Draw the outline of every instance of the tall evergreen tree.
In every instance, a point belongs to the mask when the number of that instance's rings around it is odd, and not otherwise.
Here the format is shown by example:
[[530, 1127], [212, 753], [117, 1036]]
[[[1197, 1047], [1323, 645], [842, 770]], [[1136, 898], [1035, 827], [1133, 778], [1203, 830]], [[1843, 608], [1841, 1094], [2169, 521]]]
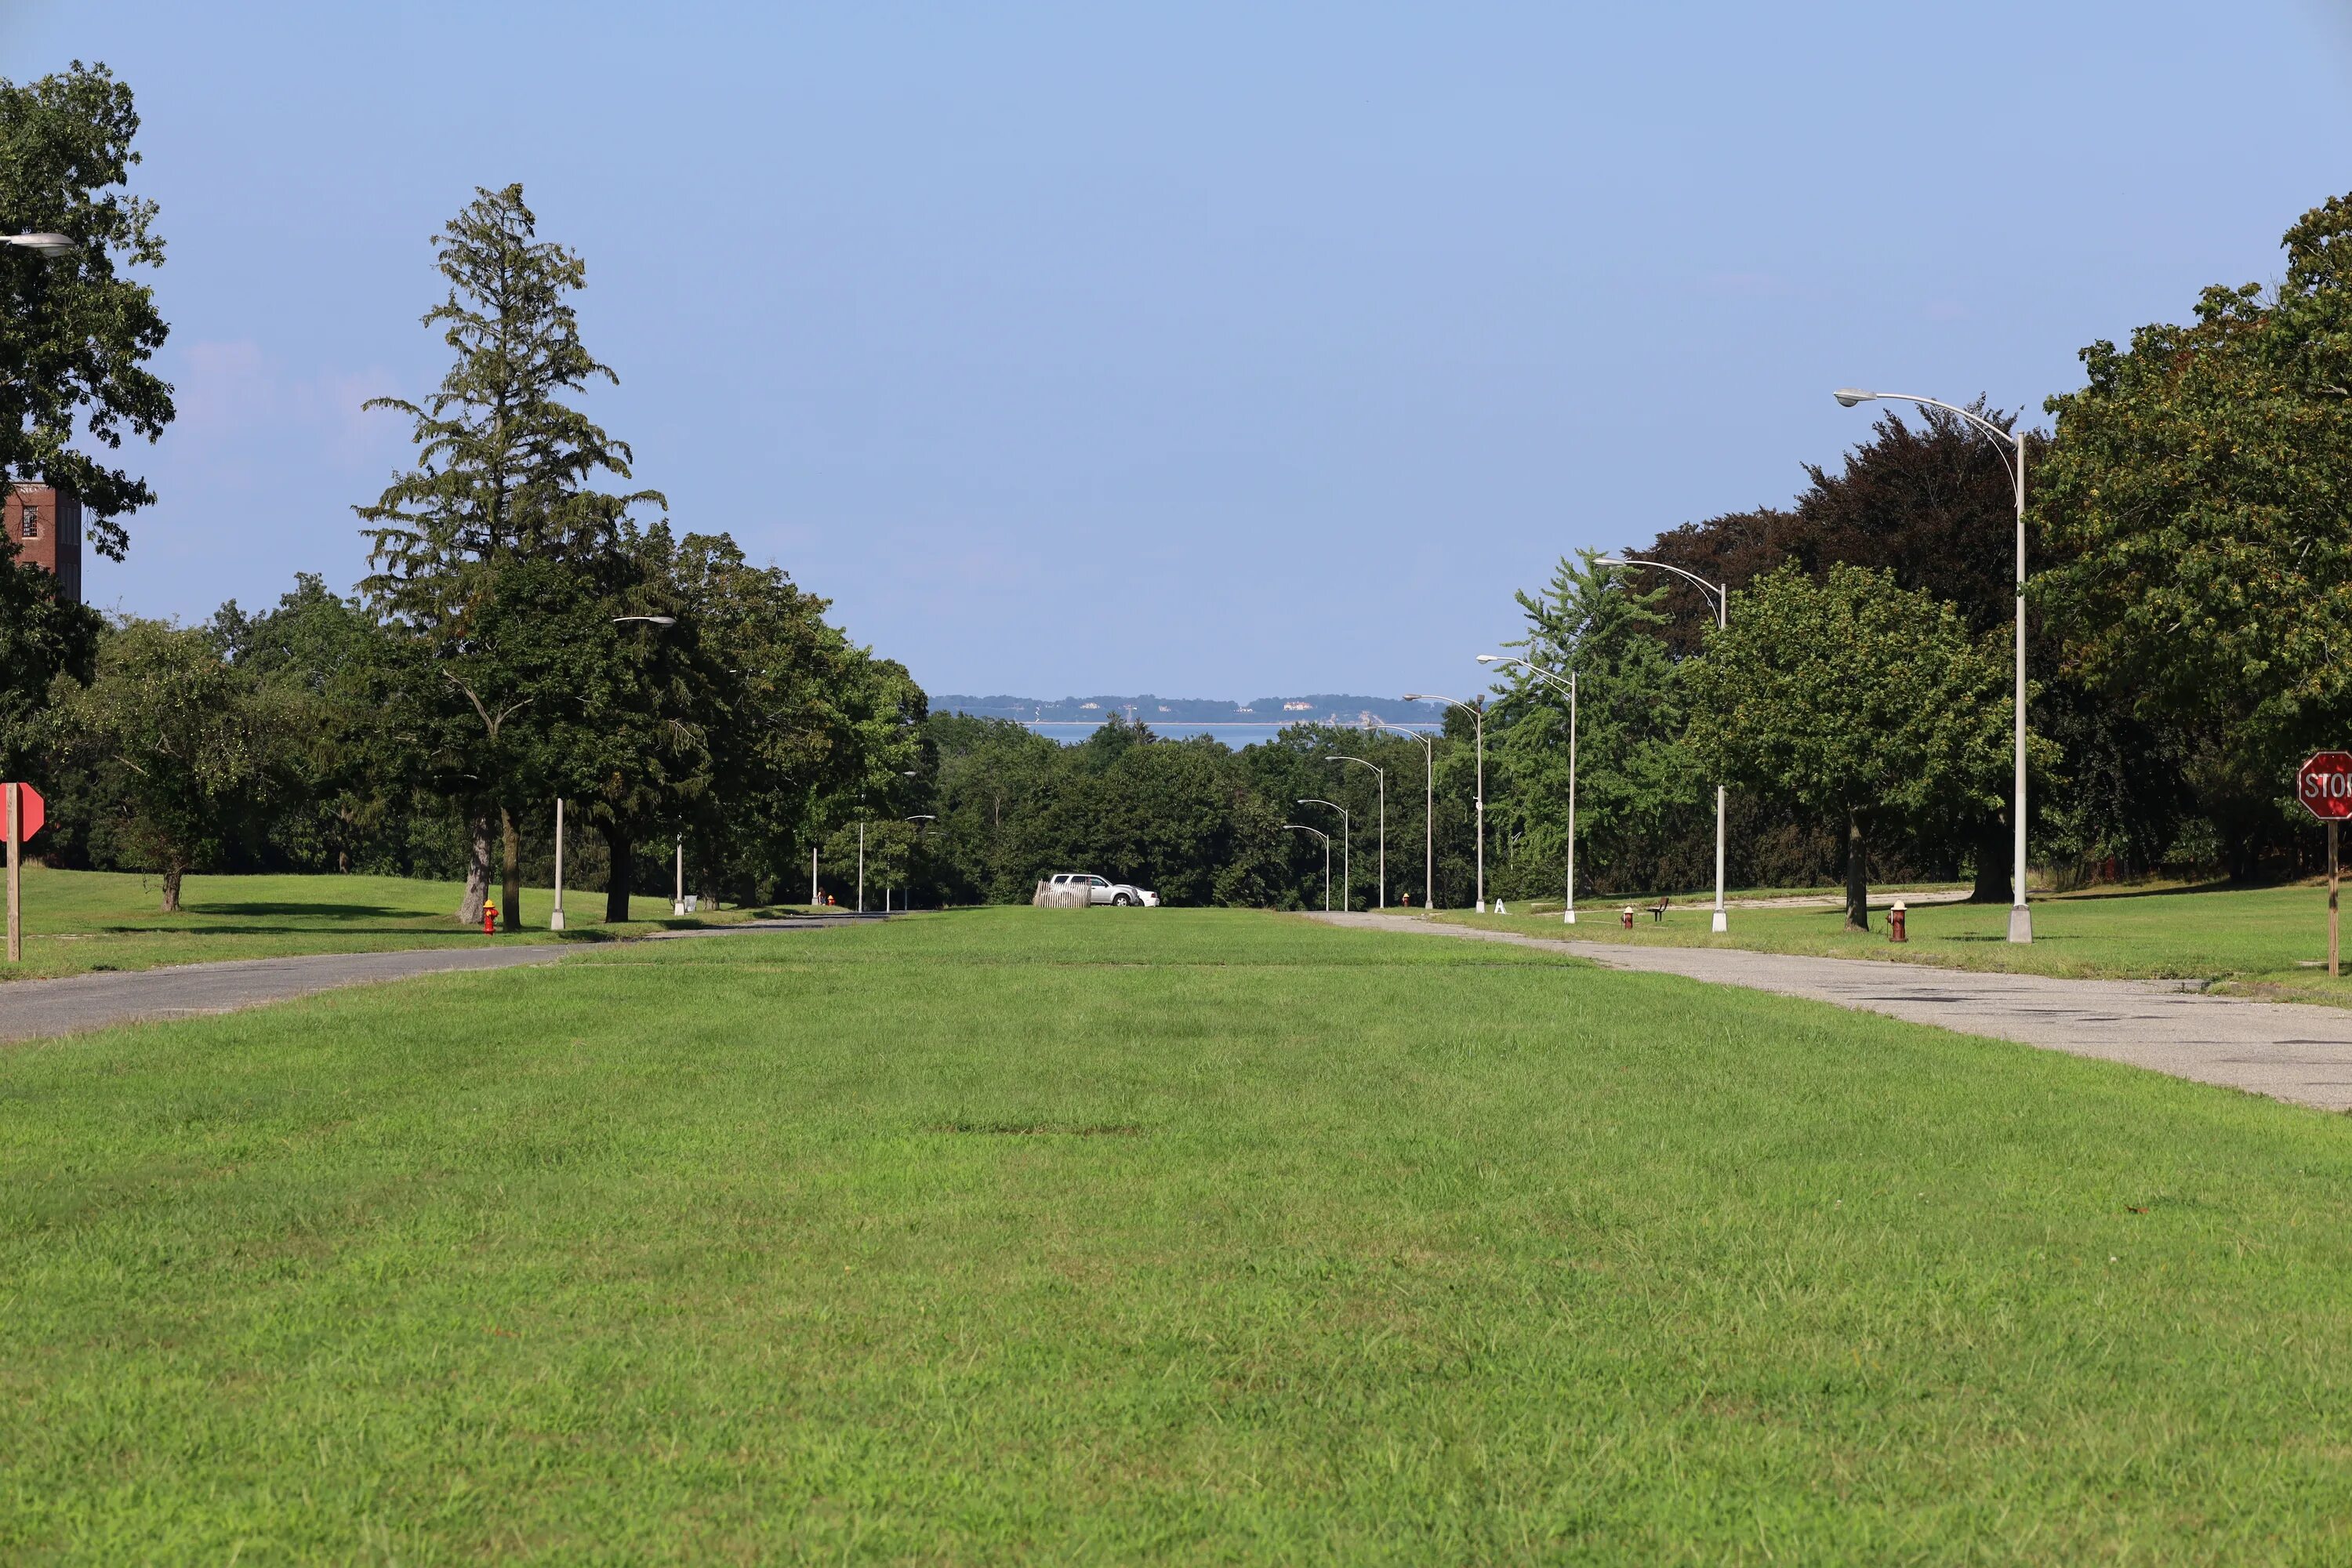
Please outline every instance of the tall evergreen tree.
[[[509, 919], [516, 900], [514, 810], [544, 793], [550, 761], [540, 742], [567, 684], [562, 663], [548, 663], [549, 642], [530, 627], [499, 624], [502, 576], [522, 562], [568, 574], [586, 591], [626, 576], [612, 564], [630, 549], [633, 505], [667, 505], [658, 492], [612, 493], [594, 488], [601, 476], [628, 479], [632, 452], [571, 403], [594, 380], [618, 380], [583, 347], [571, 296], [585, 286], [585, 263], [572, 251], [538, 237], [520, 184], [478, 195], [437, 237], [437, 266], [450, 284], [446, 299], [425, 314], [456, 356], [438, 390], [421, 403], [389, 397], [370, 402], [409, 416], [417, 466], [396, 478], [373, 505], [354, 508], [368, 527], [374, 572], [362, 585], [372, 605], [406, 638], [416, 679], [407, 695], [415, 753], [432, 787], [459, 806], [470, 850], [460, 921], [477, 921], [487, 895], [493, 829], [504, 825]], [[544, 582], [520, 602], [542, 606]]]

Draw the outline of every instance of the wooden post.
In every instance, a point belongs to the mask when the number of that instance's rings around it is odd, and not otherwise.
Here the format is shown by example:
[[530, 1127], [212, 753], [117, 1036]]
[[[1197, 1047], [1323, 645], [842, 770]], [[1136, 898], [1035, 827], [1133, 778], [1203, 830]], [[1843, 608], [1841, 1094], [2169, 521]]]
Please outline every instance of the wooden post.
[[563, 906], [564, 810], [562, 798], [559, 796], [555, 802], [555, 830], [553, 861], [553, 907], [549, 930], [560, 931], [567, 929]]
[[11, 782], [0, 787], [0, 793], [5, 795], [6, 960], [13, 964], [22, 962], [21, 868], [21, 786]]
[[[2333, 980], [2339, 975], [2339, 903], [2338, 823], [2331, 819], [2327, 825], [2328, 850], [2328, 938], [2327, 948], [2328, 975]], [[12, 847], [12, 876], [14, 863]]]

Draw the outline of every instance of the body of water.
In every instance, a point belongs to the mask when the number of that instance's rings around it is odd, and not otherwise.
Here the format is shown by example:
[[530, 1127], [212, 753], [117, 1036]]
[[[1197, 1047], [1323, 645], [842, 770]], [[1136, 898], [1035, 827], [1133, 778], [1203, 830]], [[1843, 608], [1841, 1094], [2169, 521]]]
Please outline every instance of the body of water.
[[[1257, 724], [1235, 721], [1185, 722], [1181, 721], [1152, 721], [1147, 717], [1145, 721], [1155, 735], [1176, 739], [1206, 734], [1234, 750], [1275, 740], [1287, 725], [1276, 723]], [[1100, 720], [1072, 721], [1025, 721], [1024, 725], [1036, 732], [1068, 745], [1086, 741], [1100, 725]], [[1352, 733], [1364, 733], [1360, 727], [1353, 724], [1336, 727]], [[1431, 733], [1443, 727], [1433, 724], [1425, 726], [1408, 726]]]

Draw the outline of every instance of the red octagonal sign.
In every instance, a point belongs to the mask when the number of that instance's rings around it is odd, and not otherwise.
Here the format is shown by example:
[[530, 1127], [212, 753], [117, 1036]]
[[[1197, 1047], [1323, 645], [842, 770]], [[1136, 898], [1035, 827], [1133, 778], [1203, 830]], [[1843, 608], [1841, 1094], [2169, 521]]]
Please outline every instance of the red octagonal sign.
[[2327, 822], [2352, 819], [2352, 752], [2328, 751], [2316, 753], [2300, 766], [2297, 776], [2297, 796], [2313, 816]]

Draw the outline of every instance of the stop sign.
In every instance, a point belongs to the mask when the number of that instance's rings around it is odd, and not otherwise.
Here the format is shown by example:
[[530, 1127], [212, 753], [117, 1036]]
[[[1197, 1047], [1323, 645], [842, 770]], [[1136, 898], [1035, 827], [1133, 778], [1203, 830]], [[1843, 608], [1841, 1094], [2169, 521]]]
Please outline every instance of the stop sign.
[[2316, 753], [2301, 764], [2297, 775], [2297, 797], [2315, 816], [2325, 821], [2352, 820], [2352, 752], [2328, 751]]
[[[28, 784], [0, 784], [0, 789], [13, 789], [17, 795], [18, 842], [30, 839], [45, 823], [45, 801], [37, 790]], [[5, 834], [6, 802], [0, 799], [0, 834]]]

